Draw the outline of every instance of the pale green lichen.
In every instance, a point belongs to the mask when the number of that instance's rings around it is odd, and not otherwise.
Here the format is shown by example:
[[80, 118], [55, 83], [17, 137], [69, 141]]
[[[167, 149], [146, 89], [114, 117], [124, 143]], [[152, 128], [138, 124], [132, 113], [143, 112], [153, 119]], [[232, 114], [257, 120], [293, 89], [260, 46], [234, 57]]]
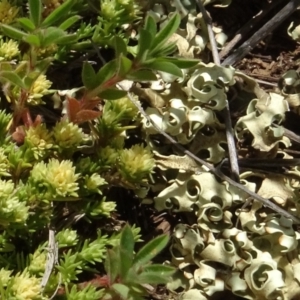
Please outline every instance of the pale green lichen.
[[269, 151], [280, 142], [284, 143], [287, 147], [291, 144], [288, 138], [284, 136], [284, 132], [282, 126], [276, 126], [273, 124], [279, 124], [285, 119], [285, 113], [288, 109], [288, 105], [282, 96], [274, 93], [270, 93], [269, 100], [266, 101], [252, 100], [247, 109], [247, 114], [239, 119], [235, 127], [236, 135], [239, 140], [243, 139], [246, 133], [251, 133], [253, 137], [252, 146], [256, 149], [263, 151]]
[[285, 285], [282, 274], [277, 268], [277, 264], [272, 257], [268, 252], [264, 252], [252, 261], [251, 265], [245, 269], [244, 274], [245, 281], [252, 292], [257, 298], [264, 299], [279, 299], [283, 296], [282, 289]]
[[291, 22], [291, 23], [288, 28], [287, 31], [289, 36], [294, 40], [298, 42], [300, 41], [300, 25], [296, 25], [295, 22]]
[[180, 174], [176, 180], [172, 184], [162, 191], [160, 192], [158, 196], [154, 198], [156, 210], [170, 209], [175, 212], [186, 211], [192, 211], [196, 214], [203, 205], [213, 202], [217, 202], [223, 208], [230, 207], [232, 203], [232, 197], [230, 193], [226, 191], [225, 185], [218, 183], [212, 174], [204, 172], [198, 175]]
[[[159, 110], [155, 108], [147, 108], [146, 112], [149, 116], [153, 123], [164, 131], [175, 137], [179, 142], [183, 144], [187, 144], [191, 142], [195, 138], [198, 131], [202, 129], [206, 125], [215, 126], [215, 125], [219, 126], [219, 122], [217, 120], [213, 111], [209, 109], [203, 108], [197, 105], [190, 108], [183, 100], [174, 98], [169, 100], [169, 107]], [[148, 134], [152, 134], [156, 133], [156, 129], [154, 128], [153, 124], [149, 124], [148, 120], [145, 118], [142, 120], [144, 128]]]
[[202, 63], [200, 63], [195, 71], [192, 75], [187, 84], [187, 88], [186, 90], [189, 96], [190, 96], [189, 101], [193, 101], [197, 103], [202, 103], [214, 110], [222, 110], [226, 105], [227, 97], [226, 92], [228, 91], [228, 87], [235, 83], [234, 75], [235, 69], [231, 67], [225, 67], [217, 66], [211, 63], [206, 65]]

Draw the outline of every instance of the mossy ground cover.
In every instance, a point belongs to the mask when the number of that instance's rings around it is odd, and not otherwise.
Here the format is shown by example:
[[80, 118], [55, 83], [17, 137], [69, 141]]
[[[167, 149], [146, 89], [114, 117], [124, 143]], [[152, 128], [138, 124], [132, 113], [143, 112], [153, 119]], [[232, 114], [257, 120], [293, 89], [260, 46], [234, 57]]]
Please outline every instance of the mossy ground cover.
[[[244, 31], [242, 39], [231, 51], [236, 49], [285, 5], [284, 1], [202, 1], [212, 18], [212, 28], [195, 1], [73, 0], [2, 0], [0, 4], [0, 86], [0, 299], [30, 300], [63, 299], [75, 300], [120, 299], [296, 299], [300, 293], [298, 220], [299, 214], [299, 98], [299, 20], [297, 11], [243, 59], [230, 66], [223, 66], [213, 59], [212, 50], [217, 50], [222, 59], [222, 52], [246, 22], [253, 20], [253, 29]], [[237, 149], [239, 173], [232, 174], [228, 160], [231, 146]], [[269, 11], [263, 20], [251, 19], [261, 11]], [[229, 146], [228, 131], [235, 144]], [[233, 122], [228, 129], [228, 117]]]

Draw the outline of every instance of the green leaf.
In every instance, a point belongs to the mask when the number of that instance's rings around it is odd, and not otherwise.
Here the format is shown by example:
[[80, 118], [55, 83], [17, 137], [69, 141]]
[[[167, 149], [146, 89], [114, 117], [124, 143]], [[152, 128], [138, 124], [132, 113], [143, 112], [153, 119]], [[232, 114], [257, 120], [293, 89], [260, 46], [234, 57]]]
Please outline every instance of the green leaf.
[[118, 36], [115, 36], [113, 39], [113, 44], [116, 54], [115, 52], [116, 57], [119, 57], [122, 53], [125, 57], [127, 53], [127, 46], [123, 39]]
[[157, 26], [155, 21], [153, 17], [149, 15], [146, 17], [144, 29], [149, 32], [152, 36], [153, 38], [156, 35], [157, 31]]
[[26, 87], [22, 80], [15, 72], [5, 71], [1, 71], [0, 73], [0, 77], [1, 81], [3, 78], [4, 80], [9, 82], [16, 86], [23, 88], [27, 88]]
[[140, 62], [141, 63], [146, 60], [147, 56], [148, 53], [153, 40], [153, 35], [148, 31], [144, 29], [141, 29], [139, 33], [138, 48], [136, 57], [136, 61]]
[[[133, 293], [141, 295], [147, 295], [148, 293], [146, 289], [139, 283], [139, 275], [136, 275], [136, 278], [132, 279], [130, 276], [130, 281], [125, 283], [129, 286], [132, 292], [133, 295]], [[133, 299], [136, 300], [136, 298]], [[145, 299], [144, 297], [143, 299]]]
[[174, 33], [175, 33], [179, 26], [181, 20], [179, 15], [176, 13], [175, 13], [164, 28], [158, 32], [154, 39], [152, 43], [152, 46], [150, 52], [151, 53], [162, 47], [166, 42], [170, 36]]
[[164, 62], [165, 61], [169, 62], [177, 66], [178, 68], [183, 69], [187, 69], [193, 67], [199, 63], [199, 60], [197, 59], [187, 59], [171, 57], [166, 57], [168, 58], [164, 58]]
[[53, 60], [53, 57], [48, 57], [38, 61], [35, 66], [35, 70], [40, 72], [41, 73], [45, 73], [48, 68]]
[[26, 42], [31, 45], [38, 47], [41, 45], [39, 37], [35, 35], [31, 34], [30, 34], [24, 38], [22, 39]]
[[66, 34], [64, 31], [56, 27], [50, 27], [44, 30], [46, 31], [43, 32], [42, 41], [42, 46], [45, 47], [57, 42], [58, 39], [65, 36]]
[[117, 66], [116, 59], [115, 59], [113, 60], [112, 60], [103, 66], [98, 72], [96, 76], [97, 76], [97, 79], [98, 85], [101, 85], [114, 76], [116, 73]]
[[134, 245], [135, 243], [133, 234], [129, 225], [127, 224], [126, 224], [122, 231], [120, 239], [120, 263], [121, 261], [120, 268], [120, 275], [122, 280], [126, 280], [126, 276], [132, 265], [134, 252]]
[[24, 29], [28, 31], [33, 31], [35, 29], [35, 25], [34, 24], [30, 19], [26, 18], [18, 18], [17, 21], [23, 28]]
[[96, 74], [92, 65], [87, 62], [84, 62], [82, 72], [82, 80], [85, 87], [89, 90], [93, 89], [98, 86], [96, 75]]
[[112, 89], [107, 89], [101, 92], [100, 92], [98, 96], [104, 99], [109, 100], [117, 100], [127, 95], [127, 92], [122, 90], [114, 89], [110, 88]]
[[140, 249], [140, 250], [136, 255], [133, 261], [133, 266], [136, 270], [148, 263], [163, 249], [164, 249], [167, 244], [169, 240], [168, 236], [166, 235], [162, 235], [155, 238]]
[[140, 274], [139, 278], [139, 282], [142, 284], [146, 284], [145, 283], [152, 285], [151, 284], [155, 285], [158, 284], [163, 284], [167, 283], [169, 278], [167, 278], [163, 276], [159, 275], [155, 273], [150, 272], [148, 273], [144, 273]]
[[143, 269], [142, 273], [139, 274], [139, 279], [138, 279], [140, 284], [144, 284], [144, 283], [156, 285], [154, 284], [162, 284], [167, 283], [175, 271], [176, 270], [172, 267], [159, 264], [151, 264], [153, 265], [145, 266]]
[[41, 0], [29, 0], [29, 15], [31, 20], [37, 28], [40, 24], [41, 20], [42, 9], [42, 5]]
[[74, 15], [76, 16], [73, 16], [64, 21], [59, 27], [60, 29], [65, 30], [66, 30], [76, 23], [76, 22], [80, 20], [82, 18], [78, 15]]
[[182, 72], [175, 64], [169, 62], [162, 59], [158, 59], [153, 62], [148, 64], [148, 63], [143, 65], [143, 67], [153, 69], [151, 70], [155, 70], [168, 73], [179, 77], [183, 77]]
[[61, 37], [56, 40], [56, 43], [60, 45], [63, 45], [72, 44], [76, 42], [77, 42], [78, 38], [78, 36], [75, 32], [75, 34], [69, 34]]
[[30, 77], [26, 76], [24, 79], [24, 84], [26, 87], [26, 89], [30, 89], [30, 88], [35, 81], [37, 79], [34, 79]]
[[129, 287], [127, 287], [127, 286], [120, 283], [116, 283], [111, 286], [111, 287], [120, 297], [121, 295], [121, 298], [125, 300], [128, 299], [129, 299], [129, 295], [130, 291]]
[[118, 68], [117, 75], [121, 77], [124, 77], [130, 70], [132, 66], [132, 61], [126, 57], [122, 54], [120, 54], [118, 61]]
[[116, 280], [120, 270], [119, 271], [120, 262], [119, 247], [117, 246], [118, 247], [114, 247], [114, 249], [108, 249], [107, 251], [105, 263], [105, 269], [107, 273], [108, 279], [109, 280], [108, 285], [112, 285], [115, 281]]
[[155, 51], [151, 52], [151, 56], [149, 55], [151, 57], [164, 57], [169, 55], [173, 53], [177, 50], [177, 45], [172, 43], [168, 43], [170, 44], [166, 44], [166, 45], [156, 49]]
[[4, 34], [9, 37], [15, 39], [21, 40], [28, 35], [23, 31], [17, 29], [9, 25], [3, 24], [1, 24], [1, 29]]
[[143, 69], [129, 73], [126, 77], [126, 79], [136, 81], [153, 81], [157, 80], [157, 78], [155, 74], [150, 70], [144, 69]]
[[9, 71], [13, 70], [12, 65], [10, 62], [1, 62], [0, 67], [1, 71]]
[[48, 27], [59, 21], [61, 19], [66, 17], [70, 11], [71, 7], [78, 1], [75, 0], [68, 0], [65, 2], [57, 8], [49, 15], [46, 18], [42, 23], [43, 28], [44, 27]]

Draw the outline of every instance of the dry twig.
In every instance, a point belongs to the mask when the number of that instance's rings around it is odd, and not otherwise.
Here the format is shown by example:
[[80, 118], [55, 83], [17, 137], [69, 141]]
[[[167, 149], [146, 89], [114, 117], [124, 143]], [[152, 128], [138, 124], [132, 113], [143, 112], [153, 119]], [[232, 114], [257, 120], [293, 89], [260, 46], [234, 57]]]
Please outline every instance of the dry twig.
[[267, 8], [255, 16], [250, 20], [241, 28], [238, 31], [232, 40], [227, 43], [227, 44], [222, 50], [219, 54], [220, 59], [221, 59], [228, 55], [230, 51], [234, 48], [236, 44], [240, 42], [251, 30], [257, 26], [260, 21], [264, 20], [268, 13], [281, 3], [284, 0], [276, 0], [278, 1], [273, 2], [267, 6]]
[[249, 39], [245, 42], [231, 55], [225, 59], [222, 63], [222, 65], [232, 65], [239, 61], [243, 58], [263, 39], [274, 30], [288, 17], [295, 11], [300, 4], [300, 0], [290, 0], [288, 4], [281, 10], [270, 20], [263, 26]]
[[[58, 245], [56, 241], [55, 240], [55, 232], [53, 229], [49, 229], [49, 230], [48, 251], [46, 264], [44, 273], [41, 282], [41, 288], [44, 289], [47, 284], [52, 272], [55, 265], [58, 265]], [[59, 282], [55, 291], [50, 299], [53, 299], [57, 293], [60, 283], [60, 279]]]
[[[222, 113], [225, 121], [227, 142], [228, 144], [229, 158], [231, 167], [231, 171], [234, 179], [239, 183], [239, 168], [237, 160], [237, 153], [235, 145], [234, 136], [232, 125], [229, 104], [227, 99], [226, 101], [226, 105]], [[202, 4], [201, 0], [196, 0], [206, 23], [210, 42], [212, 48], [213, 60], [216, 65], [220, 65], [220, 59], [218, 53], [216, 42], [212, 28], [212, 21], [210, 17]]]

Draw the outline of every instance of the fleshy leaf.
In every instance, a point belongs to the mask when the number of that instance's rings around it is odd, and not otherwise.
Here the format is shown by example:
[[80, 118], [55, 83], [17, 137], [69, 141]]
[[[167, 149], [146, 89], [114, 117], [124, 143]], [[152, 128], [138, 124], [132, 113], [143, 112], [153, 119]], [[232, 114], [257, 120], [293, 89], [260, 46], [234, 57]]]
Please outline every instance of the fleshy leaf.
[[177, 29], [180, 23], [180, 17], [176, 12], [169, 21], [166, 26], [161, 29], [156, 35], [152, 43], [151, 47], [150, 54], [152, 54], [164, 45], [168, 39]]
[[104, 65], [98, 72], [96, 76], [98, 84], [99, 85], [101, 85], [108, 80], [116, 73], [117, 69], [117, 64], [116, 60], [111, 60], [111, 61]]
[[199, 63], [199, 60], [195, 59], [189, 59], [177, 58], [167, 57], [163, 59], [166, 61], [172, 63], [177, 66], [177, 67], [181, 69], [185, 69], [193, 67]]
[[56, 27], [47, 27], [49, 28], [45, 29], [43, 33], [42, 44], [44, 47], [48, 46], [54, 43], [58, 43], [58, 40], [66, 35], [66, 34], [63, 30]]
[[153, 62], [149, 63], [146, 63], [143, 67], [149, 68], [150, 69], [167, 73], [180, 77], [184, 76], [183, 75], [181, 70], [174, 64], [169, 62], [162, 59], [158, 59]]
[[41, 21], [42, 5], [41, 0], [29, 0], [29, 13], [31, 21], [33, 22], [36, 27], [38, 27], [39, 26]]
[[35, 25], [34, 24], [30, 19], [26, 18], [18, 18], [17, 20], [18, 22], [23, 28], [24, 29], [28, 31], [33, 31], [35, 29]]
[[118, 57], [122, 54], [124, 56], [126, 56], [127, 52], [127, 46], [123, 39], [121, 37], [117, 36], [116, 35], [113, 39], [113, 45], [115, 49], [115, 56]]
[[157, 26], [155, 21], [153, 17], [149, 15], [146, 17], [144, 29], [151, 34], [152, 38], [153, 37], [156, 35], [157, 31]]
[[115, 247], [114, 249], [108, 249], [107, 251], [105, 263], [105, 269], [107, 273], [109, 283], [108, 284], [110, 285], [114, 283], [119, 273], [120, 262], [119, 247]]
[[128, 94], [127, 93], [127, 92], [123, 90], [115, 89], [109, 88], [111, 89], [107, 89], [102, 92], [99, 93], [99, 97], [100, 97], [107, 100], [116, 100], [121, 98]]
[[164, 249], [167, 244], [169, 240], [168, 236], [164, 235], [162, 235], [157, 237], [145, 245], [136, 255], [133, 261], [133, 266], [136, 270], [149, 262], [160, 252]]
[[20, 30], [13, 27], [9, 25], [3, 24], [1, 24], [1, 29], [5, 35], [6, 35], [11, 38], [19, 40], [21, 40], [28, 35], [28, 34], [23, 31]]
[[154, 264], [144, 267], [142, 273], [138, 275], [138, 280], [140, 284], [146, 283], [147, 284], [154, 284], [152, 285], [166, 283], [170, 280], [170, 276], [174, 273], [175, 269], [174, 268], [169, 266], [156, 264]]
[[17, 86], [22, 88], [26, 88], [25, 84], [24, 83], [20, 77], [14, 72], [6, 71], [1, 71], [0, 74], [0, 79], [4, 79], [4, 80], [9, 82]]
[[41, 43], [41, 42], [39, 38], [39, 37], [33, 34], [29, 34], [29, 35], [24, 37], [23, 40], [29, 44], [37, 47], [40, 47]]
[[118, 69], [117, 76], [121, 77], [121, 78], [125, 76], [130, 70], [132, 66], [132, 61], [126, 57], [122, 54], [121, 53], [118, 59]]
[[142, 63], [146, 60], [148, 52], [152, 42], [153, 38], [152, 34], [148, 31], [144, 29], [141, 29], [139, 33], [140, 37], [139, 37], [137, 54], [136, 57], [136, 61]]
[[64, 35], [58, 38], [57, 39], [55, 42], [60, 45], [66, 45], [71, 44], [77, 41], [78, 39], [78, 35], [76, 34], [67, 34], [69, 35]]
[[72, 0], [68, 0], [62, 4], [57, 8], [54, 10], [43, 20], [42, 25], [42, 26], [47, 28], [48, 27], [54, 24], [66, 16], [69, 12], [71, 8], [75, 3], [77, 1]]
[[121, 298], [125, 300], [126, 299], [130, 299], [129, 296], [130, 291], [129, 287], [128, 287], [125, 285], [120, 283], [116, 283], [112, 285], [112, 289], [119, 295], [121, 296]]
[[157, 78], [155, 74], [150, 70], [144, 69], [142, 69], [137, 71], [131, 72], [126, 76], [127, 79], [135, 81], [153, 81], [157, 80]]
[[96, 73], [94, 70], [94, 69], [90, 63], [86, 62], [84, 62], [82, 72], [82, 79], [83, 83], [88, 90], [95, 88], [98, 84], [97, 80], [96, 79]]
[[62, 24], [60, 24], [59, 28], [63, 30], [66, 30], [76, 23], [78, 21], [82, 18], [80, 17], [82, 16], [76, 15], [74, 16], [73, 16], [64, 21]]
[[135, 243], [133, 234], [130, 227], [127, 224], [123, 229], [121, 234], [120, 241], [120, 275], [122, 279], [122, 280], [126, 280], [126, 277], [130, 268], [131, 268], [133, 260], [134, 249], [134, 245]]

